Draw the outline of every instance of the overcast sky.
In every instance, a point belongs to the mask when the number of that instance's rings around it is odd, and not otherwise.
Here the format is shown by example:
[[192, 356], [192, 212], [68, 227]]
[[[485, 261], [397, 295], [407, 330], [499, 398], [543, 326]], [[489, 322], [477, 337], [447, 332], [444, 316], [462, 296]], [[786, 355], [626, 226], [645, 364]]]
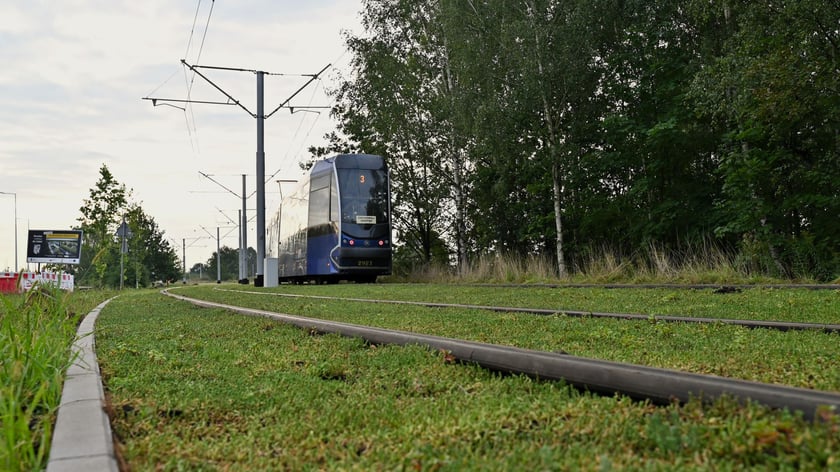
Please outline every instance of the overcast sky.
[[[154, 219], [181, 256], [185, 238], [187, 267], [208, 259], [216, 249], [216, 227], [221, 225], [222, 245], [238, 247], [237, 231], [226, 227], [238, 217], [241, 201], [222, 186], [241, 194], [242, 174], [246, 174], [247, 194], [255, 190], [256, 162], [256, 120], [238, 106], [194, 105], [183, 110], [167, 106], [154, 107], [148, 97], [221, 101], [227, 98], [180, 65], [181, 58], [192, 64], [257, 70], [278, 74], [265, 77], [265, 113], [277, 107], [309, 79], [293, 74], [313, 74], [333, 63], [319, 80], [308, 85], [290, 104], [300, 106], [332, 105], [325, 91], [337, 86], [339, 74], [346, 74], [349, 55], [345, 53], [343, 30], [359, 34], [360, 0], [147, 0], [0, 0], [0, 190], [17, 196], [0, 194], [0, 271], [15, 267], [15, 221], [18, 229], [18, 266], [25, 266], [27, 229], [68, 229], [77, 225], [81, 206], [97, 182], [102, 164], [132, 192], [132, 198]], [[280, 202], [276, 179], [297, 179], [301, 174], [298, 163], [308, 158], [307, 147], [324, 143], [322, 136], [336, 126], [325, 111], [292, 113], [283, 108], [265, 122], [266, 179], [276, 173], [265, 189], [268, 214]], [[252, 112], [256, 112], [256, 74], [203, 69], [203, 73]], [[255, 220], [249, 224], [249, 246], [255, 245]], [[249, 216], [256, 216], [254, 195], [247, 201]], [[210, 174], [214, 182], [198, 173]]]

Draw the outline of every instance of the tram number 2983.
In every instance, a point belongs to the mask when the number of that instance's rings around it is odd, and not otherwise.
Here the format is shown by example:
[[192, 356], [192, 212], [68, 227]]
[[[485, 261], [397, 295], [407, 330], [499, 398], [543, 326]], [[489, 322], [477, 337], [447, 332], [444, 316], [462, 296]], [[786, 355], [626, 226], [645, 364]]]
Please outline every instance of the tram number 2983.
[[372, 267], [373, 265], [373, 260], [358, 260], [357, 262], [357, 266], [364, 267]]

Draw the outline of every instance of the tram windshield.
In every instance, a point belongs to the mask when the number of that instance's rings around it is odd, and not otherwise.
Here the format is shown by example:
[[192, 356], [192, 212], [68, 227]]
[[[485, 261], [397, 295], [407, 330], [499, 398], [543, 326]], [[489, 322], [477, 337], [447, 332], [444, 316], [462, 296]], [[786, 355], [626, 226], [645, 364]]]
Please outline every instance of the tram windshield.
[[337, 169], [341, 201], [342, 222], [357, 224], [382, 224], [388, 222], [388, 185], [386, 171], [379, 169], [357, 169], [342, 168]]

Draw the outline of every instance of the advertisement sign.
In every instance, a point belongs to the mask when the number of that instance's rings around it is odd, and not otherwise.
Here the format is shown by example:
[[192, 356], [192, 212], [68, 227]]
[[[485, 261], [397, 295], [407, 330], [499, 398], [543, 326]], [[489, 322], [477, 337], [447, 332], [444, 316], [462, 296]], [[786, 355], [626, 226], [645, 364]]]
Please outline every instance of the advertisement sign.
[[82, 242], [82, 231], [76, 230], [29, 230], [28, 234], [27, 253], [27, 262], [32, 263], [48, 263], [71, 264], [79, 264]]

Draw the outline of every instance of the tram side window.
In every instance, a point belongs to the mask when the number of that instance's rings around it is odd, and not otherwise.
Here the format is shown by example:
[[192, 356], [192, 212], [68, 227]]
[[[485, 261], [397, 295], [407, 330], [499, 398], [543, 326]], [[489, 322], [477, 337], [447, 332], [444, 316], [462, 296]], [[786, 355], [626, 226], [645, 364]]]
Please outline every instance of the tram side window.
[[310, 197], [310, 217], [309, 226], [314, 226], [328, 223], [330, 199], [329, 187], [325, 187], [311, 192]]
[[309, 205], [309, 226], [314, 226], [328, 223], [330, 214], [330, 188], [331, 174], [322, 174], [312, 178]]
[[335, 184], [331, 179], [330, 192], [330, 202], [329, 200], [330, 207], [330, 211], [329, 213], [331, 222], [339, 222], [339, 205], [338, 192]]

